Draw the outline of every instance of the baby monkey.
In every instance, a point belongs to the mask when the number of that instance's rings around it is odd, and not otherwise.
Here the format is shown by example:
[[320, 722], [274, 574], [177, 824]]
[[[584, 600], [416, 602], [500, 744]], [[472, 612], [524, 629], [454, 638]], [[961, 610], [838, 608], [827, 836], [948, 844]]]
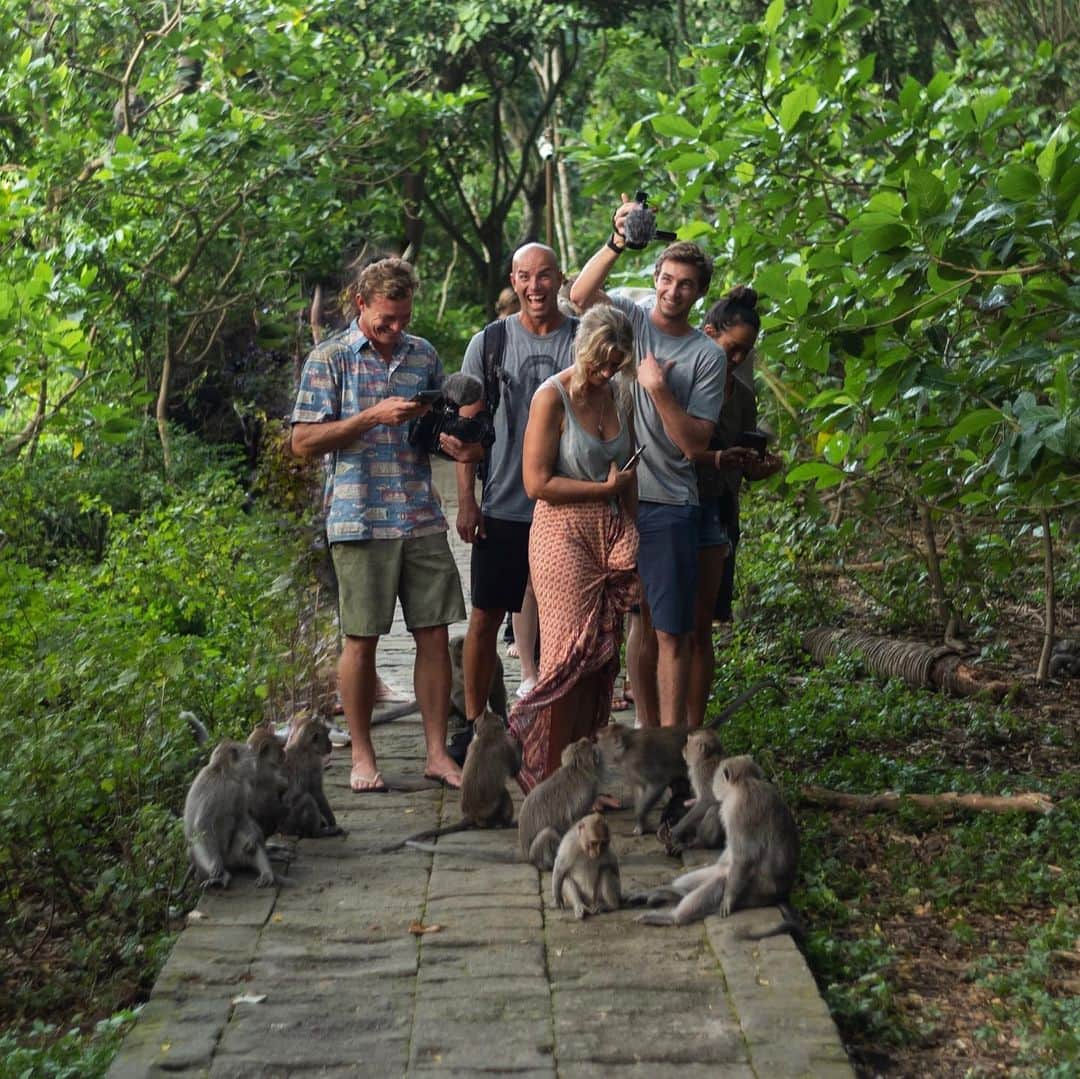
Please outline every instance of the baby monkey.
[[681, 849], [702, 848], [711, 849], [723, 846], [724, 833], [719, 804], [713, 792], [714, 776], [724, 756], [719, 738], [712, 730], [700, 729], [689, 733], [683, 752], [695, 798], [694, 804], [669, 831], [668, 854], [677, 854]]
[[[695, 869], [676, 878], [670, 885], [628, 896], [628, 903], [655, 906], [677, 900], [675, 908], [649, 911], [638, 920], [651, 925], [684, 925], [717, 913], [723, 918], [738, 910], [786, 902], [795, 878], [799, 847], [798, 831], [794, 819], [776, 787], [765, 780], [762, 772], [748, 755], [724, 759], [716, 770], [713, 792], [720, 806], [720, 813], [728, 844], [715, 865]], [[779, 931], [795, 928], [789, 917]]]
[[552, 898], [559, 909], [572, 908], [577, 919], [584, 919], [587, 914], [593, 915], [618, 909], [621, 903], [621, 884], [617, 857], [612, 847], [609, 827], [602, 814], [594, 813], [579, 820], [562, 838], [555, 859], [552, 878]]

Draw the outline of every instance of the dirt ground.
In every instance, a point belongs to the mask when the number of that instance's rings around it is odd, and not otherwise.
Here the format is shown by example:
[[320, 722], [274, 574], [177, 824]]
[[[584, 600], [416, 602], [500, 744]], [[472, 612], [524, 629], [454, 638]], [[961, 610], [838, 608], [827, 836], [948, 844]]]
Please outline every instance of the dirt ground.
[[[909, 1079], [1045, 1074], [1037, 1067], [1017, 1066], [1022, 1045], [1016, 1023], [1006, 1017], [1002, 999], [970, 976], [973, 969], [986, 954], [986, 941], [995, 941], [995, 959], [1007, 965], [1012, 956], [1018, 965], [1024, 957], [1023, 934], [1054, 917], [1044, 906], [991, 915], [969, 910], [964, 912], [966, 943], [953, 931], [955, 918], [927, 904], [901, 914], [877, 917], [875, 895], [886, 910], [897, 889], [883, 867], [885, 846], [898, 840], [896, 827], [886, 818], [845, 813], [834, 818], [835, 856], [864, 873], [872, 894], [863, 919], [856, 917], [848, 928], [852, 938], [878, 931], [897, 959], [889, 971], [894, 1006], [912, 1037], [902, 1045], [882, 1045], [841, 1021], [841, 1031], [860, 1077], [888, 1076]], [[1027, 637], [1010, 642], [1011, 661], [987, 670], [987, 677], [1014, 681], [1022, 688], [1018, 699], [1007, 707], [1024, 721], [993, 739], [975, 738], [960, 728], [921, 742], [906, 742], [897, 756], [925, 757], [932, 749], [944, 764], [977, 773], [990, 767], [1032, 777], [1040, 787], [1080, 766], [1080, 679], [1066, 679], [1041, 687], [1034, 681], [1039, 646]], [[1076, 939], [1070, 952], [1055, 958], [1044, 986], [1049, 995], [1080, 998], [1080, 941]], [[942, 831], [931, 830], [922, 836], [903, 835], [913, 858], [925, 863], [936, 858], [949, 839]], [[1077, 863], [1050, 868], [1053, 873], [1077, 873]], [[1044, 738], [1047, 727], [1057, 727], [1056, 745]]]

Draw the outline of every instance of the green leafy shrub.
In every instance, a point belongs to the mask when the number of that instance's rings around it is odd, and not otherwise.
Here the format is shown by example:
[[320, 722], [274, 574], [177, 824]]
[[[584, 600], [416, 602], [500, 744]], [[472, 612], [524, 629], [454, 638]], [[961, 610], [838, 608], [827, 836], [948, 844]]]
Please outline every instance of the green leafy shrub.
[[125, 1010], [96, 1023], [90, 1033], [84, 1033], [77, 1025], [61, 1033], [55, 1025], [38, 1022], [32, 1025], [26, 1036], [21, 1039], [10, 1033], [0, 1035], [0, 1075], [3, 1079], [32, 1076], [53, 1079], [92, 1079], [105, 1074], [125, 1031], [135, 1019], [136, 1012]]
[[[89, 436], [75, 456], [66, 441], [45, 440], [33, 458], [17, 458], [0, 471], [0, 481], [5, 493], [0, 509], [0, 534], [5, 545], [27, 564], [49, 568], [73, 561], [101, 561], [108, 543], [110, 520], [114, 515], [137, 514], [170, 498], [164, 475], [161, 446], [155, 429], [147, 425], [134, 436], [116, 443]], [[209, 475], [238, 475], [239, 455], [235, 450], [203, 446], [195, 437], [175, 428], [170, 435], [175, 445], [174, 486], [182, 488]]]
[[[216, 738], [243, 735], [264, 713], [271, 682], [291, 676], [288, 648], [297, 620], [291, 572], [299, 560], [298, 529], [245, 506], [244, 494], [220, 467], [208, 469], [183, 488], [159, 489], [144, 512], [111, 512], [106, 550], [96, 566], [73, 561], [46, 573], [9, 544], [0, 551], [0, 727], [7, 746], [0, 773], [0, 947], [15, 973], [8, 1019], [76, 1003], [100, 980], [94, 1008], [120, 1006], [109, 994], [154, 977], [158, 964], [147, 959], [160, 950], [187, 866], [178, 813], [201, 755], [179, 712], [192, 709]], [[29, 945], [47, 925], [51, 940], [62, 940], [64, 952], [52, 978], [31, 960]]]
[[466, 305], [445, 309], [439, 318], [429, 302], [419, 307], [408, 331], [427, 339], [436, 347], [445, 371], [459, 371], [465, 350], [472, 336], [486, 324], [488, 320], [483, 309], [473, 305]]
[[[816, 531], [813, 506], [778, 506], [769, 490], [753, 488], [743, 501], [743, 537], [738, 556], [737, 622], [718, 649], [713, 714], [745, 688], [765, 678], [773, 679], [718, 729], [726, 754], [751, 753], [783, 790], [801, 824], [802, 854], [793, 904], [808, 924], [806, 951], [812, 969], [848, 1044], [873, 1056], [881, 1046], [932, 1044], [940, 1021], [932, 996], [915, 1008], [911, 1003], [910, 947], [904, 934], [916, 905], [940, 933], [952, 925], [962, 971], [997, 997], [997, 1024], [985, 1032], [996, 1040], [1004, 1029], [1016, 1038], [1016, 1064], [1049, 1075], [1068, 1075], [1076, 1057], [1076, 1003], [1069, 989], [1070, 964], [1052, 953], [1067, 953], [1080, 930], [1075, 852], [1080, 841], [1080, 782], [1068, 749], [1076, 727], [1052, 715], [954, 698], [870, 675], [857, 654], [839, 657], [820, 667], [801, 649], [801, 631], [818, 624], [896, 626], [901, 635], [916, 635], [926, 616], [903, 592], [902, 573], [867, 575], [881, 602], [868, 602], [867, 592], [814, 571], [845, 543], [858, 540], [846, 526]], [[890, 790], [915, 793], [1044, 791], [1055, 801], [1050, 815], [930, 812], [912, 807], [875, 814], [820, 809], [801, 793], [808, 784], [864, 795]], [[984, 608], [984, 627], [1003, 621], [999, 579], [989, 569], [1000, 545], [975, 542], [967, 565], [947, 560], [944, 569], [949, 585], [964, 573]], [[1013, 605], [1039, 568], [1018, 557], [1008, 587]], [[1075, 573], [1075, 553], [1065, 551], [1062, 573]]]

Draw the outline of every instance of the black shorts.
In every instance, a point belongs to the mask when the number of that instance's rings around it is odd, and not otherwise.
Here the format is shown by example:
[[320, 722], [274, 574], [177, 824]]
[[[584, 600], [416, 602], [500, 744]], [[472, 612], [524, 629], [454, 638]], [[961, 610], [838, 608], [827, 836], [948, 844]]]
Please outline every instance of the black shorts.
[[471, 601], [473, 608], [520, 612], [528, 580], [529, 571], [528, 552], [530, 523], [502, 520], [484, 516], [485, 539], [475, 539], [471, 559]]

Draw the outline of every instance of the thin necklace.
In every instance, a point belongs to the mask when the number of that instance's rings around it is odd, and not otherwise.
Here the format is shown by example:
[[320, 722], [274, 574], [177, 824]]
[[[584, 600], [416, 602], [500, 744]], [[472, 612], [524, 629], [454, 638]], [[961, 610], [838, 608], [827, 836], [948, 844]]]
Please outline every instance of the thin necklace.
[[604, 399], [601, 400], [599, 419], [597, 427], [598, 434], [602, 435], [603, 431], [603, 426], [606, 410], [607, 399], [605, 394]]

